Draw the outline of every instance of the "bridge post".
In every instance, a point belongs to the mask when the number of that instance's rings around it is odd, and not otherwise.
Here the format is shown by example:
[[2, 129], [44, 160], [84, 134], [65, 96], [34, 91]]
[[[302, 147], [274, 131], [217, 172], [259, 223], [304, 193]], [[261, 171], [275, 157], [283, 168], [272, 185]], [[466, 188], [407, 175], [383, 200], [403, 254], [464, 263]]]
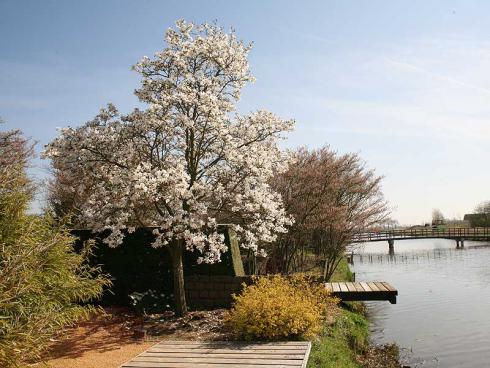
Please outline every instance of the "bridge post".
[[460, 243], [460, 247], [463, 248], [464, 248], [464, 238], [461, 238]]
[[389, 251], [389, 255], [394, 255], [394, 239], [388, 239]]
[[347, 256], [347, 260], [349, 264], [354, 265], [354, 253], [352, 250], [350, 255], [349, 253]]

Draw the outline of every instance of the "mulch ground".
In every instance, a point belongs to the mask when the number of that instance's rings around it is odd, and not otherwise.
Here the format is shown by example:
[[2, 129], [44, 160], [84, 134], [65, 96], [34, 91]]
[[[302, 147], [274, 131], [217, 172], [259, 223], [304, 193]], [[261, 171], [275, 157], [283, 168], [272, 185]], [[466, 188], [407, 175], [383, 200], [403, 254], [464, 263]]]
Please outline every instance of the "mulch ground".
[[[177, 318], [171, 313], [143, 316], [137, 316], [126, 309], [118, 308], [110, 308], [105, 310], [105, 314], [92, 317], [91, 319], [66, 330], [54, 343], [44, 359], [44, 363], [53, 368], [116, 368], [133, 357], [146, 350], [160, 340], [225, 340], [230, 338], [230, 333], [223, 323], [226, 310], [222, 309], [209, 311], [190, 312], [186, 317]], [[42, 368], [43, 364], [39, 363], [32, 366]]]

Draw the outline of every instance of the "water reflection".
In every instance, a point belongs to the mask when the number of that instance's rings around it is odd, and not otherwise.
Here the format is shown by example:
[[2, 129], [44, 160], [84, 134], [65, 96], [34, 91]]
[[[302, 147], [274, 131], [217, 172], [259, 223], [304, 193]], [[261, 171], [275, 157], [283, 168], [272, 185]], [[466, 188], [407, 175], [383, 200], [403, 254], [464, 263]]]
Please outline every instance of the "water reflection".
[[446, 258], [461, 257], [461, 252], [466, 248], [450, 249], [437, 249], [422, 251], [406, 252], [398, 254], [393, 251], [388, 252], [388, 254], [376, 254], [370, 253], [354, 254], [352, 261], [355, 263], [362, 263], [366, 262], [373, 263], [394, 262], [392, 263], [403, 262], [417, 262], [420, 260], [428, 261]]
[[355, 251], [353, 267], [358, 280], [380, 280], [390, 282], [400, 291], [396, 305], [378, 302], [367, 303], [372, 321], [372, 335], [375, 342], [396, 342], [410, 353], [407, 359], [412, 366], [431, 367], [488, 367], [490, 363], [490, 244], [466, 241], [463, 249], [457, 249], [454, 241], [437, 239], [433, 240], [407, 240], [395, 242], [394, 253], [389, 254], [387, 242], [373, 243], [358, 247]]

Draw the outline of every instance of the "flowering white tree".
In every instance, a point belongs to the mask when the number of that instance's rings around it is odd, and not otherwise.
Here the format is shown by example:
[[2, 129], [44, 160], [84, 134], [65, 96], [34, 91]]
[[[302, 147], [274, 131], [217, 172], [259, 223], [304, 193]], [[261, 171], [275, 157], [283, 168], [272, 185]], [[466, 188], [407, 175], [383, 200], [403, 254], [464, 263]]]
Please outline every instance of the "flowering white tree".
[[111, 104], [93, 120], [78, 128], [62, 128], [60, 136], [47, 146], [44, 155], [52, 160], [54, 170], [71, 184], [63, 190], [77, 193], [87, 200], [80, 205], [83, 223], [95, 231], [111, 230], [105, 241], [112, 247], [122, 243], [123, 230], [131, 231], [140, 226], [154, 226], [155, 241], [153, 246], [168, 246], [173, 260], [174, 288], [177, 314], [186, 314], [182, 260], [183, 249], [201, 252], [200, 262], [216, 263], [226, 248], [223, 237], [217, 231], [217, 223], [233, 224], [242, 246], [259, 252], [261, 243], [274, 241], [277, 233], [284, 232], [291, 221], [283, 209], [280, 195], [273, 191], [268, 183], [273, 175], [286, 169], [287, 160], [276, 144], [282, 133], [291, 129], [294, 122], [281, 120], [270, 112], [258, 111], [246, 116], [232, 115], [241, 90], [246, 83], [253, 81], [246, 58], [251, 47], [238, 40], [233, 32], [227, 33], [215, 25], [197, 25], [178, 20], [176, 29], [169, 29], [166, 34], [167, 47], [152, 58], [145, 57], [133, 67], [142, 77], [142, 86], [134, 93], [148, 106], [144, 111], [136, 110], [124, 117]]

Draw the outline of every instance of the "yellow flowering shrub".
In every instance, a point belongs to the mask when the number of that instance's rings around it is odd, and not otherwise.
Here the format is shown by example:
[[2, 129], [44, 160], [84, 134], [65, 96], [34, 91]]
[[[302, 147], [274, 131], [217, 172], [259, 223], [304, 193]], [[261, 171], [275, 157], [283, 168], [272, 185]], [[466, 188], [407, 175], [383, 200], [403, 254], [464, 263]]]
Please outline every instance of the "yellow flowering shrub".
[[281, 276], [275, 276], [258, 278], [254, 284], [245, 287], [240, 295], [234, 296], [235, 302], [227, 317], [227, 322], [237, 336], [246, 340], [256, 339], [261, 340], [300, 339], [307, 339], [315, 336], [320, 332], [327, 317], [336, 314], [338, 300], [332, 297], [322, 284], [313, 282], [307, 276], [299, 275], [288, 278]]

